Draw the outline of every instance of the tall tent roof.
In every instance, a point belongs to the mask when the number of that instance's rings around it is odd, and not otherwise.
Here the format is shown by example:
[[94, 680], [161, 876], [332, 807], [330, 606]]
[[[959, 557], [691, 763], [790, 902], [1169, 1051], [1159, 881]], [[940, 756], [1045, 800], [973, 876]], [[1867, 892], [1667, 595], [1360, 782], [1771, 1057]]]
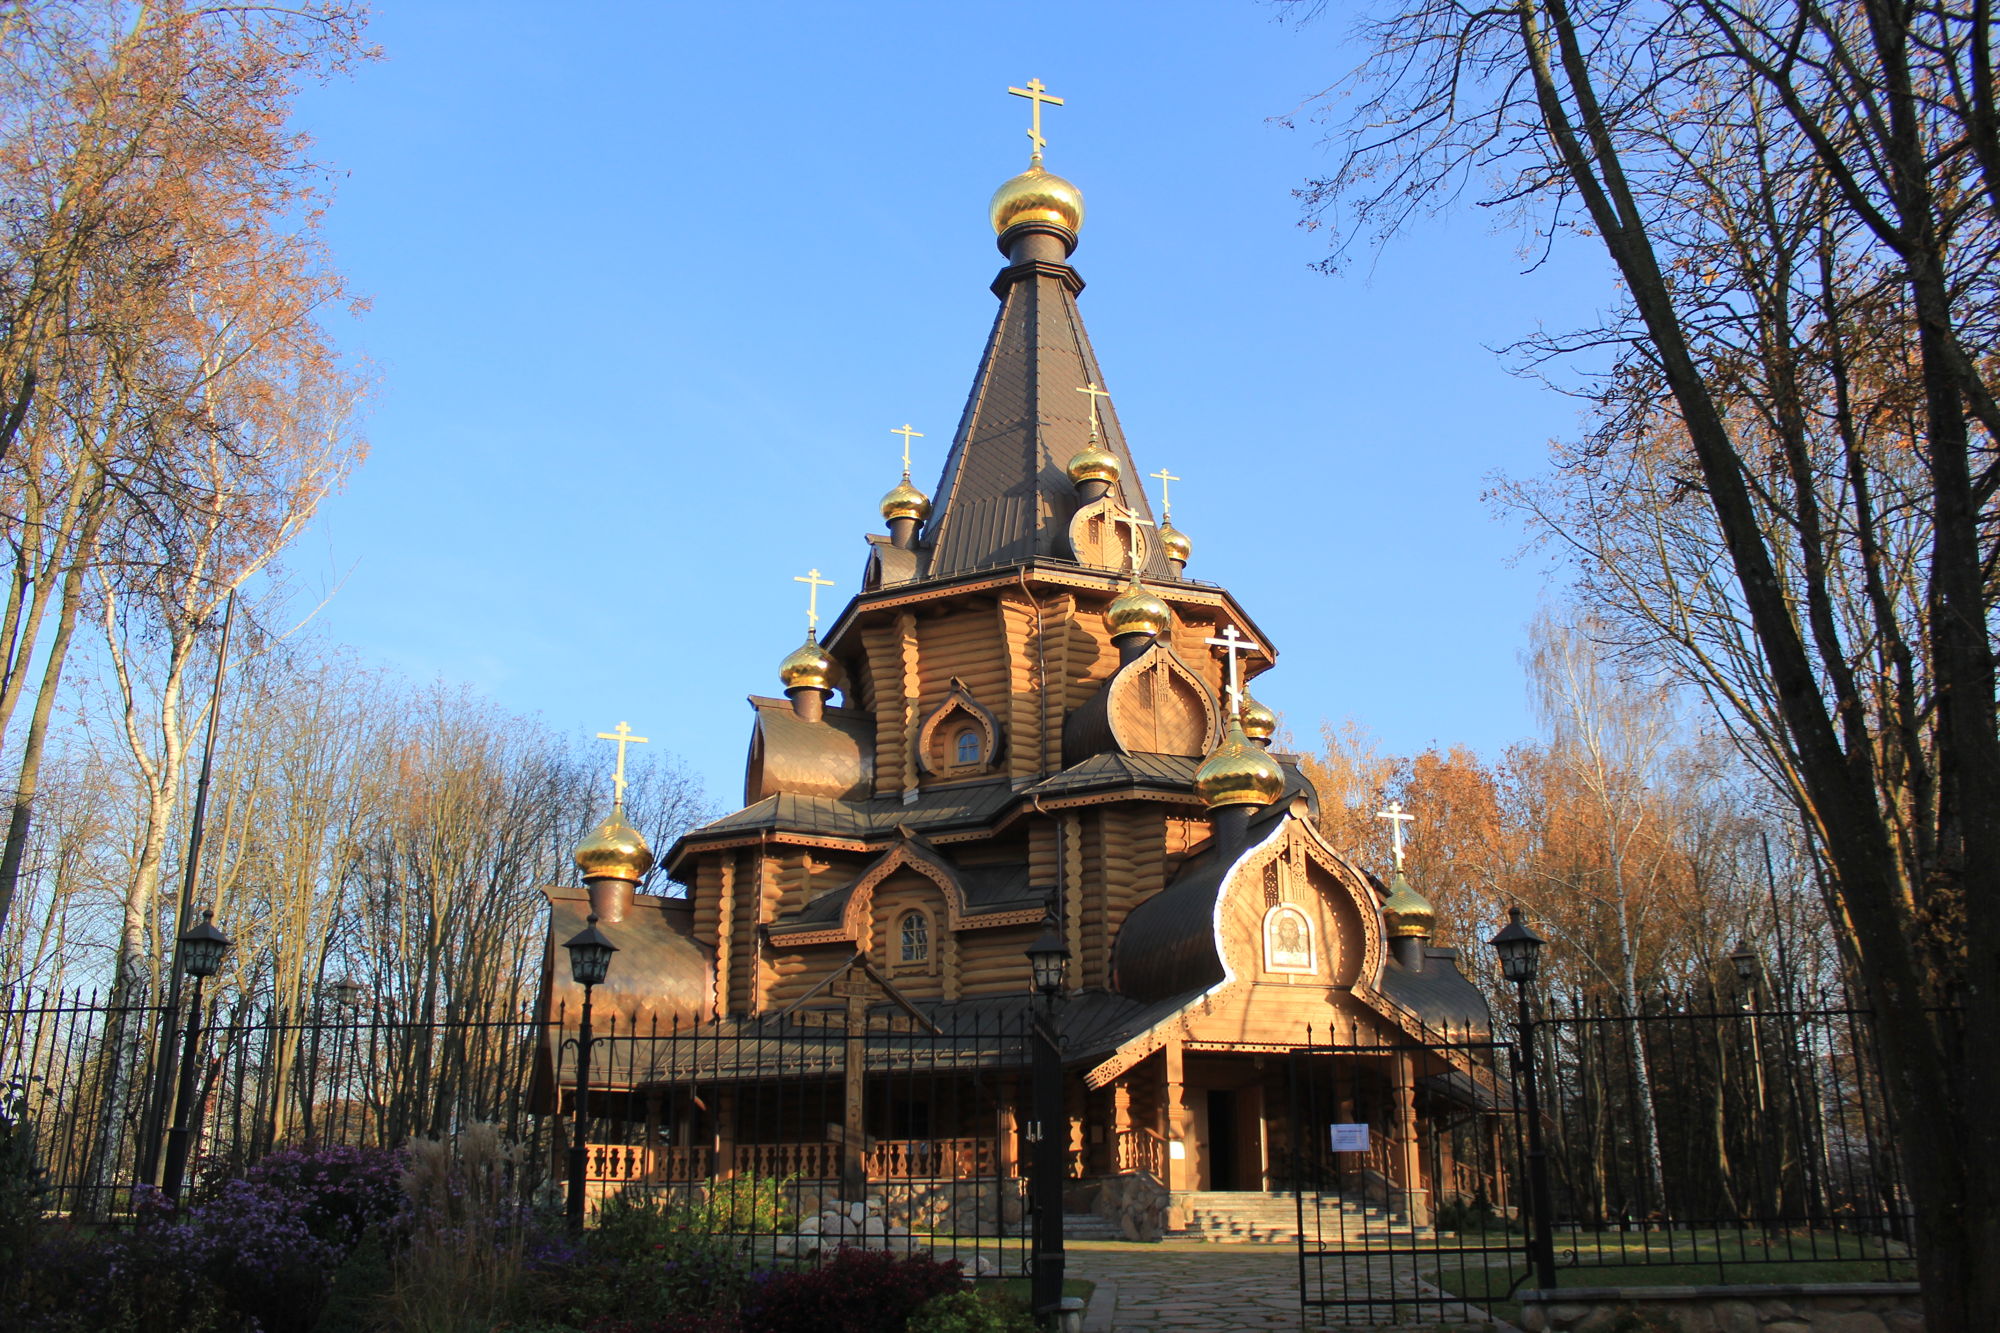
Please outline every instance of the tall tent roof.
[[[1070, 265], [1037, 258], [1004, 268], [991, 286], [1001, 302], [936, 491], [936, 509], [921, 539], [930, 552], [926, 578], [946, 577], [1032, 558], [1069, 558], [1068, 527], [1079, 504], [1066, 465], [1089, 442], [1091, 396], [1078, 390], [1089, 384], [1107, 387], [1076, 302], [1085, 283]], [[1120, 461], [1119, 497], [1126, 508], [1150, 522], [1154, 516], [1110, 398], [1100, 398], [1099, 443]], [[1143, 571], [1149, 577], [1174, 578], [1157, 541], [1149, 541]]]

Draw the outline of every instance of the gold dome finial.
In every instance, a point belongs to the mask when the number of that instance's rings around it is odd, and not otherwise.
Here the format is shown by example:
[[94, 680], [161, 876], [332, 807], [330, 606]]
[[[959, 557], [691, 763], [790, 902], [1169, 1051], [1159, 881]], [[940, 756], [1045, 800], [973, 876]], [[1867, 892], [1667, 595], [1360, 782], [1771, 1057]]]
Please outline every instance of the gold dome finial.
[[815, 632], [809, 631], [806, 640], [783, 659], [779, 667], [779, 677], [785, 689], [831, 689], [834, 669], [833, 658], [817, 643]]
[[1393, 875], [1389, 894], [1382, 908], [1391, 938], [1430, 937], [1434, 931], [1436, 916], [1435, 908], [1412, 887], [1402, 869], [1398, 868]]
[[1122, 469], [1118, 458], [1100, 445], [1094, 432], [1085, 447], [1070, 458], [1066, 471], [1072, 482], [1078, 485], [1093, 481], [1100, 481], [1113, 486], [1119, 481]]
[[1071, 182], [1036, 165], [1002, 183], [996, 190], [989, 204], [989, 216], [996, 235], [1002, 235], [1016, 225], [1038, 222], [1058, 226], [1073, 234], [1079, 232], [1084, 216], [1084, 201], [1080, 189]]
[[930, 498], [911, 484], [911, 468], [910, 443], [913, 438], [924, 438], [907, 423], [903, 427], [893, 428], [890, 432], [903, 437], [902, 452], [902, 475], [900, 483], [883, 497], [880, 508], [884, 519], [892, 523], [900, 519], [912, 519], [920, 522], [930, 516], [932, 509]]
[[1106, 629], [1114, 639], [1123, 635], [1137, 633], [1156, 636], [1164, 632], [1172, 623], [1172, 612], [1167, 603], [1140, 583], [1134, 560], [1131, 578], [1123, 592], [1109, 605], [1105, 614]]
[[655, 858], [642, 834], [627, 821], [624, 815], [621, 798], [614, 802], [611, 812], [574, 850], [573, 859], [584, 880], [615, 879], [637, 884], [654, 865]]
[[932, 504], [929, 497], [912, 485], [909, 474], [905, 472], [900, 483], [883, 496], [880, 507], [883, 518], [892, 522], [899, 519], [913, 519], [920, 522], [929, 517], [932, 511]]
[[1038, 77], [1022, 88], [1010, 87], [1009, 93], [1029, 99], [1033, 107], [1031, 128], [1027, 132], [1031, 142], [1031, 161], [1028, 170], [1004, 182], [996, 191], [988, 208], [996, 236], [1019, 224], [1035, 222], [1056, 225], [1073, 234], [1080, 230], [1084, 214], [1083, 196], [1074, 184], [1042, 168], [1042, 150], [1047, 144], [1040, 131], [1043, 105], [1062, 106], [1065, 100], [1048, 94]]
[[1268, 805], [1281, 795], [1285, 786], [1284, 774], [1277, 762], [1247, 739], [1239, 722], [1232, 718], [1223, 742], [1205, 758], [1194, 776], [1194, 792], [1210, 810], [1236, 805]]
[[1273, 710], [1245, 692], [1241, 701], [1241, 723], [1247, 738], [1259, 743], [1268, 742], [1275, 732], [1277, 724], [1277, 717]]

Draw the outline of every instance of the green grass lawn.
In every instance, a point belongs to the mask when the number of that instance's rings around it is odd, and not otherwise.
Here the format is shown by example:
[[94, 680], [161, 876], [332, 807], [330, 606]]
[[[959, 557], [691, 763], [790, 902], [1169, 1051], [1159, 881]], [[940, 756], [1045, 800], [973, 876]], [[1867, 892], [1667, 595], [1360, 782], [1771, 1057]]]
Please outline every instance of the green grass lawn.
[[[1889, 1241], [1886, 1263], [1883, 1241], [1844, 1234], [1784, 1234], [1762, 1240], [1729, 1230], [1557, 1236], [1557, 1288], [1636, 1286], [1689, 1286], [1893, 1281], [1915, 1281], [1915, 1266], [1902, 1245]], [[1520, 1304], [1508, 1297], [1525, 1261], [1517, 1257], [1505, 1268], [1448, 1265], [1424, 1274], [1425, 1279], [1458, 1296], [1487, 1308], [1496, 1318], [1519, 1319]], [[1759, 1254], [1801, 1256], [1795, 1261], [1762, 1261]], [[1518, 1286], [1533, 1287], [1532, 1278]]]
[[[1031, 1280], [1023, 1277], [1004, 1279], [1000, 1285], [1000, 1292], [1026, 1308], [1031, 1298]], [[1065, 1297], [1082, 1297], [1087, 1304], [1095, 1289], [1094, 1282], [1082, 1279], [1066, 1278], [1063, 1284], [1062, 1293]]]

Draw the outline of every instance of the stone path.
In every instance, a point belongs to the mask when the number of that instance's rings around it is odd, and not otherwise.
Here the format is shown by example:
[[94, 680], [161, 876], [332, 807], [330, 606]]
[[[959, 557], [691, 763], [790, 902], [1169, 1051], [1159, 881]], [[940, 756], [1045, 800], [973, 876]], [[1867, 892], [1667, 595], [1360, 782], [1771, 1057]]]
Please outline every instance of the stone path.
[[[1290, 1247], [1260, 1247], [1171, 1241], [1149, 1244], [1069, 1242], [1067, 1275], [1097, 1283], [1085, 1318], [1085, 1333], [1167, 1333], [1171, 1330], [1212, 1330], [1216, 1333], [1259, 1333], [1301, 1329], [1297, 1251]], [[1325, 1320], [1304, 1325], [1313, 1329], [1367, 1328], [1377, 1333], [1392, 1329], [1507, 1330], [1512, 1326], [1489, 1322], [1482, 1311], [1450, 1302], [1439, 1317], [1393, 1316], [1388, 1305], [1325, 1311]], [[1353, 1260], [1345, 1280], [1351, 1294], [1387, 1294], [1390, 1280], [1379, 1264], [1371, 1275], [1362, 1261]], [[1328, 1284], [1337, 1288], [1340, 1279], [1329, 1263]]]

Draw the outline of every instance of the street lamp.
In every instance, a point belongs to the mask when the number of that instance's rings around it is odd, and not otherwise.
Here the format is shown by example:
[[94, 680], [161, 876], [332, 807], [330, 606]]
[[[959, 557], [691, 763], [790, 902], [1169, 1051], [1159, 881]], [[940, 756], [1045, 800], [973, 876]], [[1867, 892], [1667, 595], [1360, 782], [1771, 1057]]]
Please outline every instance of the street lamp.
[[1057, 1131], [1064, 1122], [1062, 1062], [1055, 1022], [1056, 1007], [1064, 991], [1066, 965], [1071, 954], [1062, 937], [1058, 919], [1053, 908], [1044, 916], [1041, 933], [1027, 951], [1035, 989], [1042, 998], [1041, 1011], [1032, 1018], [1032, 1115], [1027, 1132], [1030, 1148], [1030, 1195], [1033, 1216], [1031, 1308], [1042, 1325], [1051, 1326], [1060, 1315], [1066, 1258], [1062, 1221], [1062, 1191], [1068, 1134]]
[[173, 1124], [168, 1134], [164, 1189], [169, 1198], [177, 1201], [181, 1191], [189, 1152], [190, 1130], [188, 1123], [194, 1098], [195, 1060], [200, 1028], [203, 983], [218, 972], [223, 958], [231, 946], [231, 940], [213, 925], [213, 911], [204, 911], [203, 920], [179, 936], [181, 970], [194, 981], [181, 1058]]
[[1740, 981], [1748, 992], [1754, 992], [1759, 985], [1762, 969], [1760, 956], [1746, 940], [1739, 938], [1735, 948], [1729, 956]]
[[1520, 907], [1510, 908], [1509, 921], [1489, 942], [1500, 960], [1503, 977], [1517, 987], [1520, 1064], [1528, 1121], [1527, 1163], [1533, 1219], [1530, 1248], [1538, 1285], [1546, 1291], [1556, 1287], [1553, 1241], [1553, 1208], [1535, 1077], [1534, 1025], [1527, 991], [1537, 977], [1539, 953], [1546, 942], [1526, 925]]
[[582, 1230], [585, 1211], [586, 1140], [588, 1121], [589, 1065], [592, 1042], [592, 989], [605, 981], [615, 946], [597, 927], [598, 918], [594, 912], [588, 916], [586, 927], [563, 944], [569, 954], [573, 981], [585, 988], [578, 1042], [578, 1063], [575, 1093], [575, 1129], [568, 1159], [567, 1219], [571, 1229]]
[[1035, 988], [1046, 1000], [1053, 1001], [1064, 989], [1065, 975], [1070, 952], [1061, 936], [1056, 916], [1052, 910], [1045, 914], [1040, 935], [1027, 951], [1032, 970]]

